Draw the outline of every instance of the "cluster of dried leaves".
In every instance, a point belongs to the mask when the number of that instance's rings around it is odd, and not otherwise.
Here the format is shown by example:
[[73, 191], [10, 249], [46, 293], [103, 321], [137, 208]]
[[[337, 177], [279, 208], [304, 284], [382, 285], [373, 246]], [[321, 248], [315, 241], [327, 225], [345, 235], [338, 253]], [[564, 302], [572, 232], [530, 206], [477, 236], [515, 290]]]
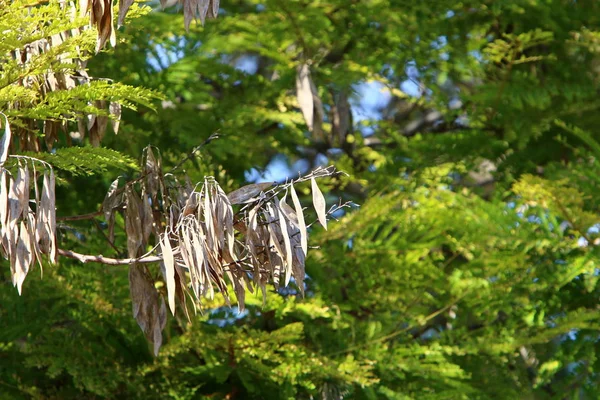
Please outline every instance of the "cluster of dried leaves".
[[[88, 27], [83, 26], [65, 30], [48, 37], [41, 38], [27, 44], [24, 48], [13, 51], [11, 56], [24, 70], [48, 63], [52, 64], [56, 60], [65, 65], [70, 65], [68, 69], [63, 68], [55, 72], [51, 69], [39, 74], [27, 74], [13, 83], [38, 92], [42, 100], [48, 93], [73, 89], [77, 86], [90, 83], [92, 79], [88, 74], [86, 68], [86, 60], [89, 55], [80, 50], [78, 54], [68, 53], [61, 50], [61, 45], [76, 38]], [[87, 132], [92, 145], [99, 146], [107, 127], [109, 120], [112, 122], [114, 131], [117, 132], [121, 115], [121, 105], [116, 102], [98, 100], [88, 104], [98, 110], [98, 115], [91, 114], [77, 118], [79, 139], [83, 140]], [[34, 119], [23, 119], [15, 130], [15, 134], [19, 139], [20, 151], [41, 151], [41, 145], [38, 133], [38, 122]], [[68, 132], [68, 125], [66, 120], [61, 121], [48, 119], [43, 122], [43, 132], [46, 146], [50, 151], [58, 138], [59, 131]], [[77, 15], [76, 2], [61, 0], [59, 6], [73, 18]], [[91, 19], [95, 21], [99, 12], [108, 13], [113, 7], [99, 7], [100, 1], [95, 3], [91, 10]], [[9, 105], [12, 110], [18, 110], [21, 106], [18, 102], [14, 102]], [[82, 0], [80, 12], [84, 13], [85, 7], [91, 6]], [[104, 31], [99, 31], [98, 46], [103, 46], [101, 39]], [[30, 107], [30, 103], [23, 106]]]
[[[59, 5], [73, 19], [89, 15], [89, 25], [68, 29], [48, 37], [44, 37], [27, 44], [24, 48], [13, 51], [11, 56], [17, 63], [25, 68], [36, 65], [48, 58], [53, 58], [66, 65], [71, 65], [72, 69], [57, 72], [49, 71], [38, 75], [26, 74], [14, 84], [38, 91], [43, 99], [47, 93], [63, 90], [70, 90], [79, 85], [86, 84], [92, 80], [86, 70], [86, 59], [90, 56], [81, 50], [78, 54], [69, 54], [56, 51], [62, 44], [75, 38], [91, 26], [97, 28], [96, 52], [100, 51], [108, 42], [115, 46], [116, 42], [113, 0], [78, 0], [78, 7], [76, 1], [59, 0]], [[99, 146], [110, 120], [116, 133], [121, 115], [121, 104], [97, 99], [89, 104], [99, 112], [77, 118], [78, 139], [82, 140], [88, 134], [92, 146]], [[193, 19], [200, 19], [203, 25], [206, 18], [217, 18], [220, 0], [176, 0], [183, 8], [186, 30]], [[19, 146], [21, 151], [41, 151], [41, 144], [37, 132], [38, 121], [34, 119], [24, 119], [15, 130], [15, 135], [19, 137]], [[52, 149], [60, 131], [69, 133], [67, 121], [47, 120], [43, 122], [44, 141], [48, 149]], [[117, 25], [122, 25], [134, 0], [119, 0]], [[170, 6], [174, 2], [167, 0], [160, 0], [163, 7]], [[10, 105], [14, 109], [19, 109], [20, 105], [16, 102]], [[71, 135], [66, 134], [67, 141], [71, 140]]]
[[[42, 268], [42, 253], [54, 263], [58, 255], [71, 257], [84, 262], [92, 261], [115, 265], [129, 265], [129, 275], [134, 317], [157, 353], [161, 346], [167, 311], [164, 296], [174, 316], [178, 302], [189, 320], [188, 298], [195, 312], [202, 307], [203, 297], [213, 299], [218, 292], [231, 305], [230, 287], [241, 311], [244, 307], [246, 290], [253, 292], [259, 288], [265, 298], [267, 283], [277, 288], [288, 285], [293, 278], [300, 293], [304, 291], [305, 261], [308, 249], [308, 226], [295, 184], [311, 181], [313, 205], [320, 223], [326, 228], [327, 216], [345, 205], [338, 205], [327, 210], [324, 197], [315, 179], [338, 174], [333, 167], [316, 169], [309, 174], [279, 185], [268, 183], [251, 184], [226, 194], [214, 178], [208, 177], [194, 187], [187, 178], [182, 185], [173, 174], [163, 172], [160, 154], [151, 147], [144, 149], [142, 176], [121, 186], [118, 178], [111, 184], [102, 205], [102, 211], [107, 222], [109, 244], [115, 248], [114, 235], [116, 213], [121, 213], [125, 222], [128, 259], [111, 259], [100, 256], [83, 255], [69, 250], [58, 249], [56, 235], [55, 178], [51, 166], [33, 158], [11, 155], [16, 161], [15, 174], [4, 167], [12, 135], [8, 121], [5, 116], [4, 134], [0, 142], [0, 252], [10, 263], [13, 283], [21, 294], [23, 281], [36, 259]], [[152, 262], [160, 264], [166, 291], [163, 296], [156, 288], [155, 281], [148, 267]], [[34, 168], [39, 162], [43, 167], [43, 172]]]
[[[32, 265], [37, 261], [42, 268], [41, 254], [46, 254], [53, 264], [57, 259], [55, 199], [55, 178], [52, 168], [46, 164], [41, 164], [44, 170], [42, 174], [34, 168], [38, 161], [27, 157], [17, 157], [18, 168], [16, 174], [12, 174], [3, 166], [8, 156], [8, 147], [11, 137], [10, 127], [5, 116], [5, 132], [0, 143], [0, 254], [10, 262], [11, 274], [13, 284], [21, 295], [23, 282]], [[42, 187], [40, 192], [38, 180], [42, 179]], [[35, 197], [30, 198], [32, 186]]]
[[[161, 331], [165, 321], [165, 301], [158, 296], [146, 264], [156, 260], [152, 252], [142, 255], [143, 250], [153, 245], [159, 251], [161, 269], [166, 289], [167, 304], [174, 315], [178, 302], [189, 319], [187, 301], [189, 297], [194, 310], [200, 308], [204, 297], [212, 299], [217, 292], [223, 295], [227, 303], [231, 304], [229, 289], [233, 288], [239, 308], [243, 310], [246, 290], [253, 292], [258, 288], [266, 295], [266, 285], [271, 283], [277, 288], [288, 284], [292, 277], [301, 293], [304, 288], [304, 267], [308, 244], [308, 233], [303, 210], [294, 186], [298, 182], [311, 181], [314, 207], [321, 225], [326, 226], [327, 214], [335, 211], [337, 206], [327, 211], [325, 200], [316, 182], [316, 178], [337, 174], [333, 168], [318, 168], [308, 175], [278, 186], [268, 183], [251, 184], [227, 194], [213, 178], [209, 177], [195, 187], [189, 182], [181, 185], [174, 176], [163, 172], [160, 159], [150, 147], [145, 150], [143, 176], [119, 188], [119, 179], [113, 182], [103, 202], [103, 212], [108, 223], [109, 239], [113, 237], [115, 214], [122, 211], [126, 227], [128, 252], [131, 259], [130, 274], [130, 285], [135, 318], [157, 352], [162, 342]], [[291, 197], [293, 208], [286, 200]]]
[[[90, 13], [90, 25], [95, 26], [98, 32], [96, 51], [104, 47], [105, 44], [108, 40], [112, 46], [116, 46], [116, 39], [112, 4], [113, 0], [79, 0], [80, 8], [82, 14]], [[203, 25], [207, 18], [217, 18], [219, 7], [219, 0], [176, 0], [183, 7], [185, 26], [188, 30], [192, 20], [199, 18]], [[123, 24], [126, 15], [135, 0], [119, 0], [118, 19], [118, 27]], [[160, 0], [161, 4], [164, 8], [174, 4], [169, 0]]]

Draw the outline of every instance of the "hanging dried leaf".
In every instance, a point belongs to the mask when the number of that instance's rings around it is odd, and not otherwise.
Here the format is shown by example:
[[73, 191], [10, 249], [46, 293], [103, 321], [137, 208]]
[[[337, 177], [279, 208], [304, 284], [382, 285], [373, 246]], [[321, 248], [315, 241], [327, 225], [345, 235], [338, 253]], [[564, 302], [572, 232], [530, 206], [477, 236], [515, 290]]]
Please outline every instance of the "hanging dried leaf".
[[297, 72], [296, 83], [297, 97], [300, 108], [306, 122], [308, 129], [315, 134], [315, 137], [322, 137], [322, 124], [324, 117], [323, 104], [318, 94], [318, 91], [310, 75], [310, 69], [307, 64], [303, 64], [298, 67]]
[[22, 214], [17, 216], [25, 218], [27, 214], [29, 199], [30, 185], [29, 187], [30, 178], [29, 171], [26, 164], [20, 164], [18, 170], [17, 178], [15, 182], [15, 187], [19, 201]]
[[298, 223], [298, 228], [300, 232], [301, 249], [304, 255], [308, 254], [307, 253], [308, 245], [308, 235], [302, 207], [294, 187], [292, 184], [290, 188], [291, 195], [294, 206], [297, 219]]
[[335, 100], [335, 103], [332, 107], [332, 136], [337, 139], [339, 144], [342, 145], [346, 142], [346, 136], [350, 131], [352, 124], [352, 117], [351, 110], [347, 95], [344, 92], [340, 92]]
[[227, 196], [231, 205], [248, 203], [254, 201], [256, 197], [262, 192], [267, 189], [271, 188], [274, 184], [271, 182], [265, 182], [259, 183], [251, 184], [244, 186], [234, 191], [229, 193]]
[[8, 172], [3, 169], [0, 172], [0, 233], [1, 243], [4, 250], [4, 254], [8, 257], [9, 250], [5, 241], [5, 232], [8, 228], [9, 207], [8, 188], [7, 180], [8, 176]]
[[104, 214], [105, 219], [108, 225], [109, 238], [112, 243], [114, 239], [115, 209], [120, 206], [123, 200], [123, 194], [116, 189], [118, 189], [119, 177], [111, 183], [103, 201], [102, 206], [102, 210]]
[[175, 279], [176, 285], [176, 294], [180, 304], [183, 309], [188, 322], [192, 322], [187, 308], [187, 304], [186, 295], [189, 294], [186, 288], [187, 286], [185, 273], [182, 268], [175, 264], [176, 280]]
[[53, 145], [58, 139], [58, 133], [60, 125], [60, 122], [54, 121], [45, 121], [43, 130], [44, 134], [44, 139], [48, 150], [52, 150]]
[[112, 117], [111, 122], [112, 127], [114, 134], [118, 134], [121, 118], [122, 108], [120, 103], [115, 102], [111, 102], [109, 106], [109, 111]]
[[118, 22], [118, 27], [122, 26], [125, 19], [127, 13], [132, 4], [133, 4], [134, 0], [119, 0]]
[[4, 114], [0, 113], [4, 118], [4, 133], [0, 142], [0, 168], [2, 167], [6, 160], [8, 156], [8, 152], [11, 140], [11, 132], [10, 125], [7, 118]]
[[150, 194], [153, 203], [156, 202], [160, 184], [160, 178], [162, 175], [160, 164], [156, 157], [155, 157], [151, 147], [146, 147], [146, 157], [144, 165], [144, 172], [146, 173], [145, 188], [148, 194]]
[[[104, 138], [109, 120], [108, 116], [102, 115], [96, 115], [90, 117], [89, 131], [90, 144], [94, 147], [99, 147], [103, 138]], [[98, 100], [94, 102], [94, 106], [99, 110], [105, 111], [106, 107], [106, 100]]]
[[129, 270], [130, 291], [132, 300], [133, 315], [146, 337], [153, 345], [154, 355], [157, 356], [162, 345], [162, 331], [166, 323], [166, 307], [164, 302], [161, 298], [160, 300], [152, 279], [144, 266], [136, 265], [132, 265]]
[[143, 192], [141, 200], [142, 202], [142, 231], [143, 243], [148, 243], [149, 238], [153, 230], [154, 224], [154, 217], [152, 208], [150, 203], [150, 199], [148, 195]]
[[[207, 17], [211, 18], [213, 16], [215, 4], [215, 0], [183, 0], [184, 22], [186, 30], [189, 30], [190, 23], [194, 19], [200, 18], [201, 23], [203, 26]], [[216, 1], [216, 8], [218, 13], [218, 1]], [[209, 9], [211, 10], [209, 15]]]
[[135, 258], [138, 254], [138, 250], [142, 247], [143, 239], [143, 234], [141, 214], [141, 202], [131, 187], [127, 187], [125, 191], [126, 209], [125, 216], [127, 239], [128, 237], [127, 243], [129, 258]]
[[56, 213], [55, 190], [55, 178], [54, 171], [50, 170], [49, 174], [44, 174], [44, 185], [42, 199], [42, 203], [44, 200], [44, 196], [46, 197], [47, 209], [46, 207], [47, 219], [46, 217], [47, 223], [46, 229], [48, 230], [50, 247], [49, 258], [52, 263], [56, 263], [57, 259], [56, 221]]
[[16, 225], [24, 210], [28, 205], [28, 199], [25, 194], [26, 181], [25, 180], [25, 174], [22, 166], [19, 166], [19, 171], [15, 180], [10, 179], [11, 185], [8, 195], [9, 213], [8, 225]]
[[285, 247], [285, 253], [286, 257], [285, 259], [286, 269], [284, 285], [287, 286], [291, 278], [293, 259], [293, 255], [290, 238], [288, 230], [288, 222], [286, 221], [286, 217], [280, 205], [277, 209], [279, 215], [279, 219], [280, 225]]
[[315, 179], [311, 177], [311, 185], [313, 201], [313, 204], [318, 217], [319, 223], [327, 230], [326, 207], [326, 203], [324, 197], [317, 184]]
[[175, 314], [175, 296], [176, 292], [175, 275], [175, 261], [172, 248], [170, 242], [169, 236], [167, 232], [165, 232], [164, 236], [160, 239], [159, 244], [160, 245], [163, 258], [163, 262], [165, 269], [165, 280], [167, 289], [168, 299], [168, 303], [171, 311], [174, 316]]
[[112, 0], [92, 0], [91, 5], [90, 24], [96, 26], [98, 33], [96, 48], [96, 52], [99, 52], [108, 40], [114, 48], [116, 44], [116, 36], [113, 23], [113, 13]]
[[27, 230], [25, 223], [21, 221], [20, 228], [20, 233], [18, 242], [16, 246], [16, 262], [14, 268], [14, 272], [12, 278], [13, 284], [17, 289], [20, 296], [22, 292], [22, 285], [29, 270], [29, 268], [33, 260], [33, 256], [31, 244], [31, 239]]
[[207, 16], [209, 18], [217, 18], [219, 9], [219, 0], [211, 0], [211, 5], [209, 8]]

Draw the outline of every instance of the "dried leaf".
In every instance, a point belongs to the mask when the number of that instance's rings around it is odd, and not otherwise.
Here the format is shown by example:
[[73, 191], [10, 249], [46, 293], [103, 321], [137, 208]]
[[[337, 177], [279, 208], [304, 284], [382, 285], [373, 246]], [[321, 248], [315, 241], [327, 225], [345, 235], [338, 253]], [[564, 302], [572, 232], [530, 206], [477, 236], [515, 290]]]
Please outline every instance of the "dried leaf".
[[2, 238], [2, 245], [4, 249], [6, 255], [8, 256], [9, 249], [7, 248], [7, 244], [4, 239], [5, 235], [5, 232], [8, 228], [9, 207], [8, 188], [7, 180], [8, 176], [8, 172], [3, 169], [0, 172], [0, 238]]
[[79, 4], [80, 16], [83, 16], [89, 11], [91, 3], [92, 0], [79, 0]]
[[219, 0], [211, 0], [211, 5], [209, 8], [207, 16], [209, 18], [215, 18], [218, 16], [219, 6]]
[[210, 0], [183, 0], [184, 22], [186, 30], [188, 30], [192, 19], [200, 18], [202, 26], [204, 24], [209, 8]]
[[177, 296], [187, 318], [188, 322], [191, 322], [191, 320], [187, 307], [186, 295], [188, 294], [186, 287], [186, 280], [185, 273], [182, 268], [175, 264], [176, 280], [175, 279], [176, 285], [176, 292]]
[[[15, 182], [15, 187], [17, 191], [17, 195], [19, 200], [23, 218], [25, 218], [27, 214], [29, 199], [30, 185], [29, 187], [30, 177], [29, 172], [27, 168], [27, 164], [20, 164], [18, 170], [17, 178]], [[21, 215], [17, 216], [20, 217]]]
[[292, 250], [291, 243], [288, 231], [288, 224], [284, 213], [281, 207], [277, 207], [281, 229], [285, 247], [286, 259], [285, 257], [286, 264], [286, 268], [285, 281], [284, 286], [287, 286], [290, 280], [291, 276], [293, 260], [293, 254]]
[[127, 244], [129, 257], [134, 258], [138, 256], [138, 251], [141, 247], [143, 242], [143, 234], [141, 214], [141, 202], [131, 187], [127, 187], [125, 194], [126, 202], [125, 223], [126, 221]]
[[122, 192], [117, 191], [118, 188], [119, 178], [116, 178], [111, 184], [103, 201], [102, 206], [102, 210], [104, 214], [106, 220], [108, 223], [114, 213], [114, 209], [120, 205], [122, 201]]
[[165, 269], [165, 278], [167, 290], [168, 300], [169, 306], [173, 315], [175, 315], [175, 296], [176, 292], [175, 277], [175, 261], [173, 252], [168, 235], [166, 232], [163, 237], [160, 239], [159, 244], [161, 248], [163, 258], [163, 262]]
[[31, 239], [27, 230], [25, 223], [21, 221], [19, 239], [16, 248], [16, 261], [14, 269], [14, 273], [12, 277], [13, 281], [13, 285], [17, 287], [20, 296], [22, 292], [22, 285], [27, 274], [33, 258], [31, 243]]
[[327, 230], [326, 207], [326, 203], [324, 197], [317, 184], [315, 179], [311, 177], [311, 185], [313, 201], [313, 204], [319, 220], [320, 224]]
[[122, 26], [125, 19], [127, 13], [132, 4], [133, 4], [134, 0], [119, 0], [118, 22], [118, 27]]
[[0, 167], [2, 167], [6, 160], [8, 156], [8, 152], [11, 140], [11, 132], [10, 125], [8, 119], [4, 114], [0, 113], [5, 118], [4, 127], [4, 133], [0, 142]]
[[25, 178], [21, 167], [19, 167], [19, 171], [16, 180], [10, 179], [10, 187], [8, 195], [9, 212], [9, 216], [7, 221], [7, 225], [12, 226], [16, 226], [18, 220], [23, 213], [24, 207], [28, 206], [24, 193], [25, 187]]
[[111, 102], [109, 106], [109, 111], [113, 119], [111, 119], [111, 123], [114, 134], [118, 134], [121, 119], [122, 109], [121, 104], [116, 102]]
[[92, 0], [92, 5], [91, 9], [90, 22], [91, 25], [96, 25], [98, 32], [96, 47], [96, 53], [100, 51], [104, 46], [108, 39], [113, 47], [116, 45], [116, 36], [113, 23], [113, 13], [112, 0]]
[[265, 182], [259, 183], [251, 184], [244, 186], [232, 192], [227, 195], [227, 196], [231, 205], [248, 203], [254, 201], [255, 197], [265, 190], [273, 186], [273, 182]]
[[52, 121], [45, 121], [43, 130], [44, 134], [44, 139], [48, 150], [52, 150], [53, 145], [58, 139], [58, 131], [60, 126], [60, 122]]
[[290, 188], [291, 195], [295, 210], [298, 223], [298, 228], [300, 231], [301, 249], [306, 256], [308, 247], [307, 245], [308, 239], [308, 235], [302, 207], [294, 187], [292, 184]]
[[43, 199], [45, 193], [47, 198], [47, 206], [46, 210], [47, 216], [47, 229], [49, 234], [50, 246], [49, 258], [52, 263], [56, 263], [57, 259], [57, 251], [56, 228], [56, 213], [55, 190], [55, 178], [54, 171], [51, 169], [46, 182], [46, 173], [44, 177]]
[[318, 91], [310, 75], [310, 69], [307, 64], [303, 64], [298, 67], [297, 72], [296, 83], [297, 97], [300, 108], [303, 115], [309, 131], [314, 132], [315, 136], [322, 136], [322, 124], [324, 117], [323, 104], [318, 94]]
[[145, 172], [146, 173], [145, 188], [146, 190], [151, 196], [152, 201], [155, 202], [157, 199], [158, 190], [160, 185], [159, 178], [160, 175], [161, 177], [160, 164], [155, 156], [150, 146], [146, 148]]
[[150, 199], [148, 195], [142, 192], [142, 197], [141, 201], [142, 203], [142, 233], [143, 243], [148, 243], [149, 238], [153, 230], [154, 224], [154, 217], [152, 208], [150, 203]]
[[332, 135], [338, 139], [340, 145], [343, 145], [346, 141], [346, 136], [350, 131], [352, 124], [352, 117], [351, 110], [347, 95], [341, 91], [335, 100], [335, 104], [332, 108]]
[[296, 81], [297, 98], [301, 110], [309, 130], [312, 131], [313, 127], [314, 111], [314, 106], [313, 95], [311, 87], [311, 80], [309, 68], [308, 64], [303, 64], [298, 67]]
[[162, 343], [162, 331], [166, 323], [166, 307], [164, 302], [161, 298], [160, 300], [153, 281], [145, 267], [138, 265], [131, 265], [129, 271], [130, 290], [132, 302], [133, 315], [148, 340], [152, 343], [155, 356], [157, 356]]

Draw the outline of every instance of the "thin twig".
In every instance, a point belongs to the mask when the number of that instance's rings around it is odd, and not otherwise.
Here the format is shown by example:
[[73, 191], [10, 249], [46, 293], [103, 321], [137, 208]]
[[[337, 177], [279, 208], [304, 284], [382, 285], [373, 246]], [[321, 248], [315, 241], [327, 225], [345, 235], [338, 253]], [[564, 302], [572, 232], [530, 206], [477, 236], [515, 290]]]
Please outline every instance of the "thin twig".
[[58, 221], [69, 221], [88, 220], [103, 215], [103, 211], [97, 211], [91, 213], [79, 215], [71, 216], [56, 217]]
[[212, 134], [205, 140], [199, 145], [193, 148], [188, 154], [173, 167], [167, 173], [171, 173], [182, 166], [182, 165], [193, 157], [194, 157], [195, 153], [197, 152], [204, 147], [214, 140], [218, 138], [219, 138], [218, 132], [216, 132]]

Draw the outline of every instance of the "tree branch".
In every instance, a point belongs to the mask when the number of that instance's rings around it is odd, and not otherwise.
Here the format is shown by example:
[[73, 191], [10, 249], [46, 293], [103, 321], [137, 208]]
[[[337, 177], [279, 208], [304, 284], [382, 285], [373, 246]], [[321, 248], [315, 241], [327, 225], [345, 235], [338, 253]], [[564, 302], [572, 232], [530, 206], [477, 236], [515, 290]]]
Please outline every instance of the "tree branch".
[[101, 255], [86, 255], [82, 254], [72, 251], [68, 250], [58, 249], [58, 254], [64, 257], [71, 258], [79, 261], [83, 263], [93, 262], [98, 263], [109, 265], [124, 265], [141, 264], [157, 262], [164, 260], [159, 256], [145, 256], [138, 258], [133, 258], [117, 259], [113, 258], [105, 257]]

